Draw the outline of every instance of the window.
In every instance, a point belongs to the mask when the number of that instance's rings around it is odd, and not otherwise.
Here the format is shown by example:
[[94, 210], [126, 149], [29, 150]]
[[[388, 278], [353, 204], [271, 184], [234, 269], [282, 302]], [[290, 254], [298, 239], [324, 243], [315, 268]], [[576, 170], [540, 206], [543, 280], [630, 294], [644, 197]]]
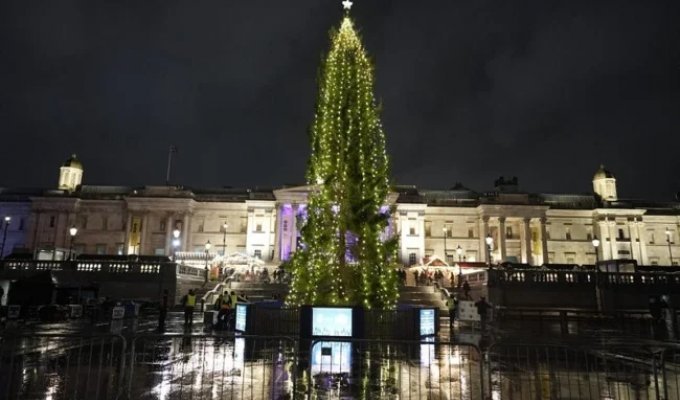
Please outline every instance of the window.
[[106, 254], [107, 247], [106, 244], [96, 244], [95, 249], [95, 253], [98, 255], [102, 255]]
[[566, 231], [565, 236], [566, 240], [572, 240], [572, 238], [570, 228], [567, 228]]
[[446, 256], [446, 260], [447, 264], [452, 265], [454, 263], [454, 259], [453, 254], [447, 254]]
[[513, 232], [512, 227], [506, 227], [506, 236], [508, 239], [512, 239], [513, 237]]
[[586, 239], [589, 241], [592, 241], [592, 234], [593, 233], [589, 232], [588, 231]]
[[55, 227], [55, 223], [56, 219], [55, 216], [50, 216], [49, 222], [49, 226], [50, 228], [54, 228]]
[[82, 229], [87, 229], [88, 220], [87, 216], [81, 216], [80, 223]]
[[240, 232], [242, 233], [246, 233], [247, 231], [247, 217], [241, 217]]
[[284, 232], [287, 232], [288, 230], [288, 221], [286, 220], [284, 220], [282, 224], [282, 228]]
[[108, 230], [108, 219], [105, 215], [103, 218], [102, 216], [102, 230]]
[[410, 253], [409, 254], [409, 265], [415, 265], [416, 263], [416, 253], [412, 252]]
[[414, 225], [412, 223], [409, 227], [409, 235], [411, 236], [415, 236], [416, 234], [416, 230]]
[[254, 252], [253, 256], [258, 259], [261, 259], [262, 257], [262, 250], [260, 249], [255, 249]]
[[431, 221], [425, 221], [425, 236], [427, 237], [431, 237], [431, 225], [432, 225]]
[[468, 238], [474, 238], [474, 228], [468, 228]]
[[655, 242], [655, 237], [653, 232], [650, 232], [649, 235], [649, 244], [654, 244]]
[[261, 223], [257, 223], [255, 228], [255, 232], [260, 232], [264, 231], [262, 229], [262, 225]]
[[162, 220], [161, 222], [160, 220], [159, 227], [159, 231], [161, 232], [165, 232], [166, 228], [166, 222]]
[[165, 255], [165, 248], [156, 248], [154, 251], [154, 255], [158, 256], [162, 256]]
[[21, 217], [19, 221], [19, 223], [18, 230], [23, 231], [24, 229], [24, 225], [25, 221], [23, 217]]
[[447, 222], [445, 225], [446, 232], [446, 236], [450, 238], [454, 237], [453, 236], [453, 223], [451, 222]]
[[625, 239], [624, 229], [620, 228], [618, 230], [618, 239], [622, 240]]
[[204, 224], [205, 220], [203, 219], [202, 218], [199, 222], [197, 229], [197, 232], [201, 233], [204, 232]]
[[548, 262], [550, 263], [554, 263], [555, 259], [555, 253], [553, 252], [548, 252]]
[[546, 234], [545, 240], [546, 238], [546, 240], [550, 240], [551, 238], [550, 234], [550, 230], [548, 229], [547, 228], [545, 232]]
[[116, 254], [119, 255], [123, 255], [124, 253], [124, 244], [122, 243], [117, 243], [116, 246]]

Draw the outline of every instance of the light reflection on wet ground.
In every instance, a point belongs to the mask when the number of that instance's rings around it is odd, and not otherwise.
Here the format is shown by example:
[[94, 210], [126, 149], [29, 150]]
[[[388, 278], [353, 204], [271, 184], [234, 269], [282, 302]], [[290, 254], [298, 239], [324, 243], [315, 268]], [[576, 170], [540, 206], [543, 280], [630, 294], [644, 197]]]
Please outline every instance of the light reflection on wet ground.
[[[330, 346], [316, 358], [311, 344], [284, 338], [273, 339], [221, 337], [205, 334], [198, 318], [190, 330], [183, 330], [181, 313], [170, 314], [166, 336], [157, 334], [155, 317], [143, 318], [135, 322], [129, 320], [112, 329], [125, 337], [125, 349], [107, 324], [94, 327], [86, 323], [31, 325], [26, 331], [66, 335], [85, 332], [99, 334], [99, 338], [53, 336], [13, 341], [5, 334], [0, 349], [0, 398], [44, 399], [83, 398], [179, 399], [184, 398], [219, 399], [485, 399], [489, 396], [494, 399], [570, 398], [575, 399], [655, 399], [658, 394], [667, 399], [679, 399], [680, 359], [675, 351], [663, 353], [664, 359], [652, 354], [650, 343], [640, 340], [634, 343], [626, 336], [606, 352], [600, 348], [613, 340], [588, 343], [592, 338], [572, 337], [567, 345], [492, 345], [487, 356], [482, 356], [475, 347], [445, 343], [358, 343]], [[444, 322], [439, 340], [447, 341], [449, 332]], [[480, 338], [472, 333], [459, 336], [474, 342]]]

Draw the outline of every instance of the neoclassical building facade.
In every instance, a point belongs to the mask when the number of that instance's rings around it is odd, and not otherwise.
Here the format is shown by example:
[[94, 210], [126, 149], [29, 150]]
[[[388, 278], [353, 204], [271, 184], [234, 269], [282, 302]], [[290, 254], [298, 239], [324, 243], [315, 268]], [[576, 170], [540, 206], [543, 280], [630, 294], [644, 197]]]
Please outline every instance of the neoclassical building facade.
[[[303, 186], [272, 189], [194, 189], [171, 186], [149, 186], [140, 188], [82, 185], [83, 166], [73, 155], [61, 168], [57, 190], [31, 190], [0, 189], [0, 216], [10, 218], [3, 236], [3, 256], [23, 252], [42, 258], [65, 258], [69, 252], [106, 255], [117, 254], [171, 255], [175, 251], [205, 253], [208, 241], [210, 255], [239, 252], [276, 264], [288, 259], [298, 246], [299, 225], [305, 215], [307, 194], [312, 188]], [[453, 263], [457, 261], [484, 262], [490, 256], [492, 262], [509, 261], [534, 265], [551, 264], [593, 264], [598, 259], [634, 259], [641, 265], [677, 265], [680, 260], [680, 246], [677, 241], [680, 224], [680, 203], [630, 201], [617, 198], [615, 175], [601, 167], [593, 176], [593, 194], [535, 194], [518, 191], [517, 178], [497, 180], [493, 191], [475, 192], [459, 185], [449, 190], [429, 190], [408, 186], [396, 186], [386, 202], [395, 209], [390, 228], [400, 239], [400, 263], [413, 266], [434, 255]], [[179, 248], [173, 248], [174, 230], [179, 230]], [[593, 238], [599, 238], [600, 247], [593, 247]], [[491, 251], [487, 252], [487, 238], [491, 238]], [[71, 227], [78, 228], [74, 237], [69, 232]]]

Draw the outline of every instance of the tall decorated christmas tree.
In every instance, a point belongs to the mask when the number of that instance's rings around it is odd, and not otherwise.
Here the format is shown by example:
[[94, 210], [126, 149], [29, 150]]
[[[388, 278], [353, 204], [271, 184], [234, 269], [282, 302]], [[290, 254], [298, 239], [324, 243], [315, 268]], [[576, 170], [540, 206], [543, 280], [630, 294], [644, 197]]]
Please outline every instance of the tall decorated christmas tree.
[[385, 206], [389, 190], [388, 159], [385, 148], [385, 139], [374, 94], [373, 68], [349, 15], [350, 1], [342, 1], [346, 11], [338, 31], [332, 31], [331, 47], [321, 68], [317, 106], [311, 130], [311, 153], [307, 174], [307, 182], [311, 188], [308, 200], [306, 221], [302, 221], [301, 242], [291, 261], [292, 280], [288, 303], [294, 305], [361, 305], [367, 308], [395, 308], [398, 295], [396, 260], [397, 239], [391, 235], [389, 227], [390, 209]]

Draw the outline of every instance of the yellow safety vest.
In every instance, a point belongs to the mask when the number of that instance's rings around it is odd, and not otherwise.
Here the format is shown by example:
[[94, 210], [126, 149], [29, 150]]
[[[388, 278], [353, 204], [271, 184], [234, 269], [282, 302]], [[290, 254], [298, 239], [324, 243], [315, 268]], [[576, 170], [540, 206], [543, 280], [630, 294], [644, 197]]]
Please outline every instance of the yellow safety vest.
[[186, 306], [189, 307], [194, 307], [196, 303], [196, 296], [194, 295], [187, 295], [186, 302]]
[[233, 306], [234, 308], [237, 303], [238, 301], [238, 296], [235, 294], [231, 295], [232, 308]]

